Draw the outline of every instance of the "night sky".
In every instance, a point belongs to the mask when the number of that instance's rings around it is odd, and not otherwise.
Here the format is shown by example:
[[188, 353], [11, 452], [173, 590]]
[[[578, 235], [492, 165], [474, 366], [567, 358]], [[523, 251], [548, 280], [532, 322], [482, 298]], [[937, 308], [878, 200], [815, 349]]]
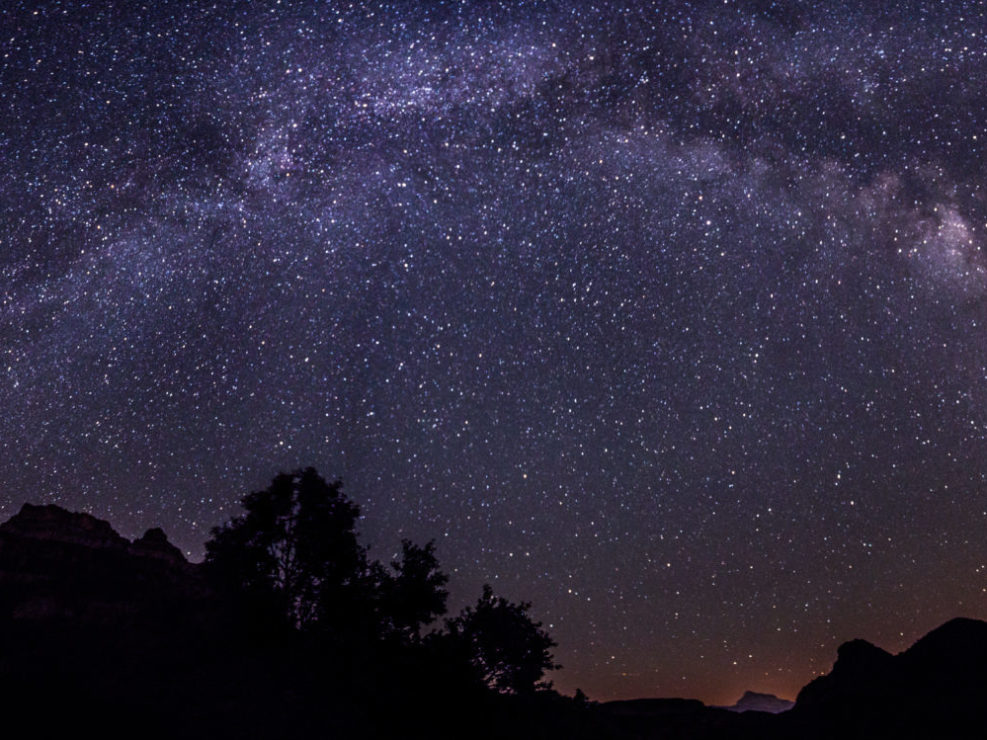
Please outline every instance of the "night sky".
[[485, 581], [511, 600], [525, 599], [558, 642], [556, 688], [596, 698], [681, 695], [729, 704], [748, 688], [788, 696], [832, 664], [839, 642], [858, 636], [897, 651], [951, 616], [987, 617], [987, 27], [983, 2], [809, 3], [779, 2], [270, 2], [10, 2], [0, 16], [0, 518], [31, 500], [91, 511], [131, 537], [158, 524], [193, 558], [201, 558], [210, 528], [238, 512], [237, 499], [283, 471], [313, 464], [364, 508], [360, 530], [374, 557], [389, 559], [403, 537], [437, 541], [438, 557], [452, 577], [452, 611], [475, 599]]

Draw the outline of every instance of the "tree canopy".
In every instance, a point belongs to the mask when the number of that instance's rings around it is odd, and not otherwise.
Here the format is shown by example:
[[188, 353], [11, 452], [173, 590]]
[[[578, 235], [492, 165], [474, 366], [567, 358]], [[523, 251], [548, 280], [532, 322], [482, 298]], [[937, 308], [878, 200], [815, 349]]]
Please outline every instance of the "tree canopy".
[[494, 595], [489, 585], [484, 585], [482, 594], [475, 606], [465, 608], [457, 618], [447, 621], [447, 628], [451, 637], [462, 644], [479, 679], [489, 687], [503, 693], [525, 694], [535, 691], [546, 671], [558, 668], [550, 651], [556, 644], [538, 621], [533, 621], [527, 613], [531, 605], [527, 602], [513, 603]]
[[342, 482], [327, 483], [312, 467], [296, 472], [278, 474], [267, 489], [249, 494], [241, 500], [246, 513], [212, 530], [213, 537], [207, 544], [206, 564], [220, 580], [273, 611], [290, 627], [307, 630], [315, 625], [337, 622], [344, 614], [353, 612], [362, 595], [367, 570], [366, 551], [359, 543], [355, 527], [361, 510], [341, 492]]
[[384, 630], [407, 640], [417, 640], [420, 636], [421, 628], [445, 613], [448, 592], [444, 589], [449, 577], [441, 571], [434, 550], [434, 541], [430, 541], [423, 548], [406, 539], [402, 543], [402, 559], [390, 562], [393, 573], [389, 573], [378, 563], [374, 564], [375, 578], [378, 594], [378, 613], [381, 625]]
[[[354, 636], [408, 647], [423, 646], [422, 629], [446, 613], [448, 576], [440, 570], [433, 541], [421, 546], [403, 539], [400, 557], [385, 565], [369, 559], [355, 529], [361, 510], [343, 494], [341, 482], [328, 483], [312, 468], [277, 475], [268, 488], [246, 495], [242, 501], [245, 513], [212, 530], [213, 538], [207, 545], [206, 567], [223, 589], [244, 599], [250, 618], [263, 624], [273, 621], [292, 631], [341, 637], [345, 641]], [[445, 645], [443, 653], [484, 686], [502, 693], [524, 694], [536, 690], [546, 671], [556, 668], [550, 650], [556, 643], [528, 614], [529, 602], [514, 603], [498, 596], [486, 585], [477, 603], [445, 622], [445, 632], [433, 632], [431, 646]]]

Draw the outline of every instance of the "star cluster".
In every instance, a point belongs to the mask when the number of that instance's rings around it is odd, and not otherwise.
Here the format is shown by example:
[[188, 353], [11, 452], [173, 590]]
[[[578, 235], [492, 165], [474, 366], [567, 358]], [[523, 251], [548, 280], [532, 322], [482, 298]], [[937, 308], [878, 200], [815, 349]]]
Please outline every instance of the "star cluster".
[[789, 695], [831, 664], [839, 641], [860, 636], [896, 650], [953, 615], [987, 617], [987, 191], [983, 188], [987, 135], [987, 22], [981, 2], [821, 3], [773, 2], [274, 2], [17, 2], [0, 10], [0, 515], [11, 516], [23, 501], [51, 501], [109, 518], [125, 535], [159, 524], [193, 558], [246, 491], [266, 485], [275, 472], [310, 464], [342, 480], [365, 514], [361, 529], [375, 556], [387, 558], [403, 537], [436, 541], [458, 608], [488, 582], [511, 599], [527, 599], [558, 643], [556, 686], [600, 698], [680, 694], [728, 704], [747, 688]]

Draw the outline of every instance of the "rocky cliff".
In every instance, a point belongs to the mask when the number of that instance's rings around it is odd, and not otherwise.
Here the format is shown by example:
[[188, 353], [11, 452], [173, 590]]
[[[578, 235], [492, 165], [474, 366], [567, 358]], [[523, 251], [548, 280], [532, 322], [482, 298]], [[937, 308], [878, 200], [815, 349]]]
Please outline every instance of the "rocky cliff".
[[109, 523], [85, 513], [70, 512], [55, 505], [36, 506], [26, 503], [18, 514], [0, 526], [0, 620], [29, 620], [65, 619], [80, 623], [110, 624], [142, 615], [152, 616], [156, 608], [196, 599], [205, 592], [198, 566], [189, 563], [159, 528], [152, 529], [134, 542], [128, 541], [113, 530]]

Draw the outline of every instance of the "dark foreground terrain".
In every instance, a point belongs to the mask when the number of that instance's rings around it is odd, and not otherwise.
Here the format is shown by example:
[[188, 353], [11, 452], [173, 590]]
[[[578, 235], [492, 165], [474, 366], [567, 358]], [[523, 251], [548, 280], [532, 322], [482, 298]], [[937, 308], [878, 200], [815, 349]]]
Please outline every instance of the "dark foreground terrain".
[[841, 645], [833, 670], [804, 687], [791, 710], [780, 714], [752, 711], [739, 713], [677, 698], [598, 703], [564, 697], [546, 688], [526, 694], [506, 694], [477, 683], [441, 645], [424, 639], [412, 645], [357, 640], [337, 641], [269, 629], [245, 613], [243, 603], [218, 594], [201, 565], [188, 563], [160, 530], [151, 530], [133, 543], [121, 537], [105, 521], [52, 506], [28, 506], [0, 527], [0, 721], [13, 733], [28, 730], [37, 737], [95, 731], [98, 737], [259, 738], [386, 737], [703, 738], [987, 738], [987, 622], [958, 618], [932, 631], [903, 653], [894, 656], [860, 639]]

